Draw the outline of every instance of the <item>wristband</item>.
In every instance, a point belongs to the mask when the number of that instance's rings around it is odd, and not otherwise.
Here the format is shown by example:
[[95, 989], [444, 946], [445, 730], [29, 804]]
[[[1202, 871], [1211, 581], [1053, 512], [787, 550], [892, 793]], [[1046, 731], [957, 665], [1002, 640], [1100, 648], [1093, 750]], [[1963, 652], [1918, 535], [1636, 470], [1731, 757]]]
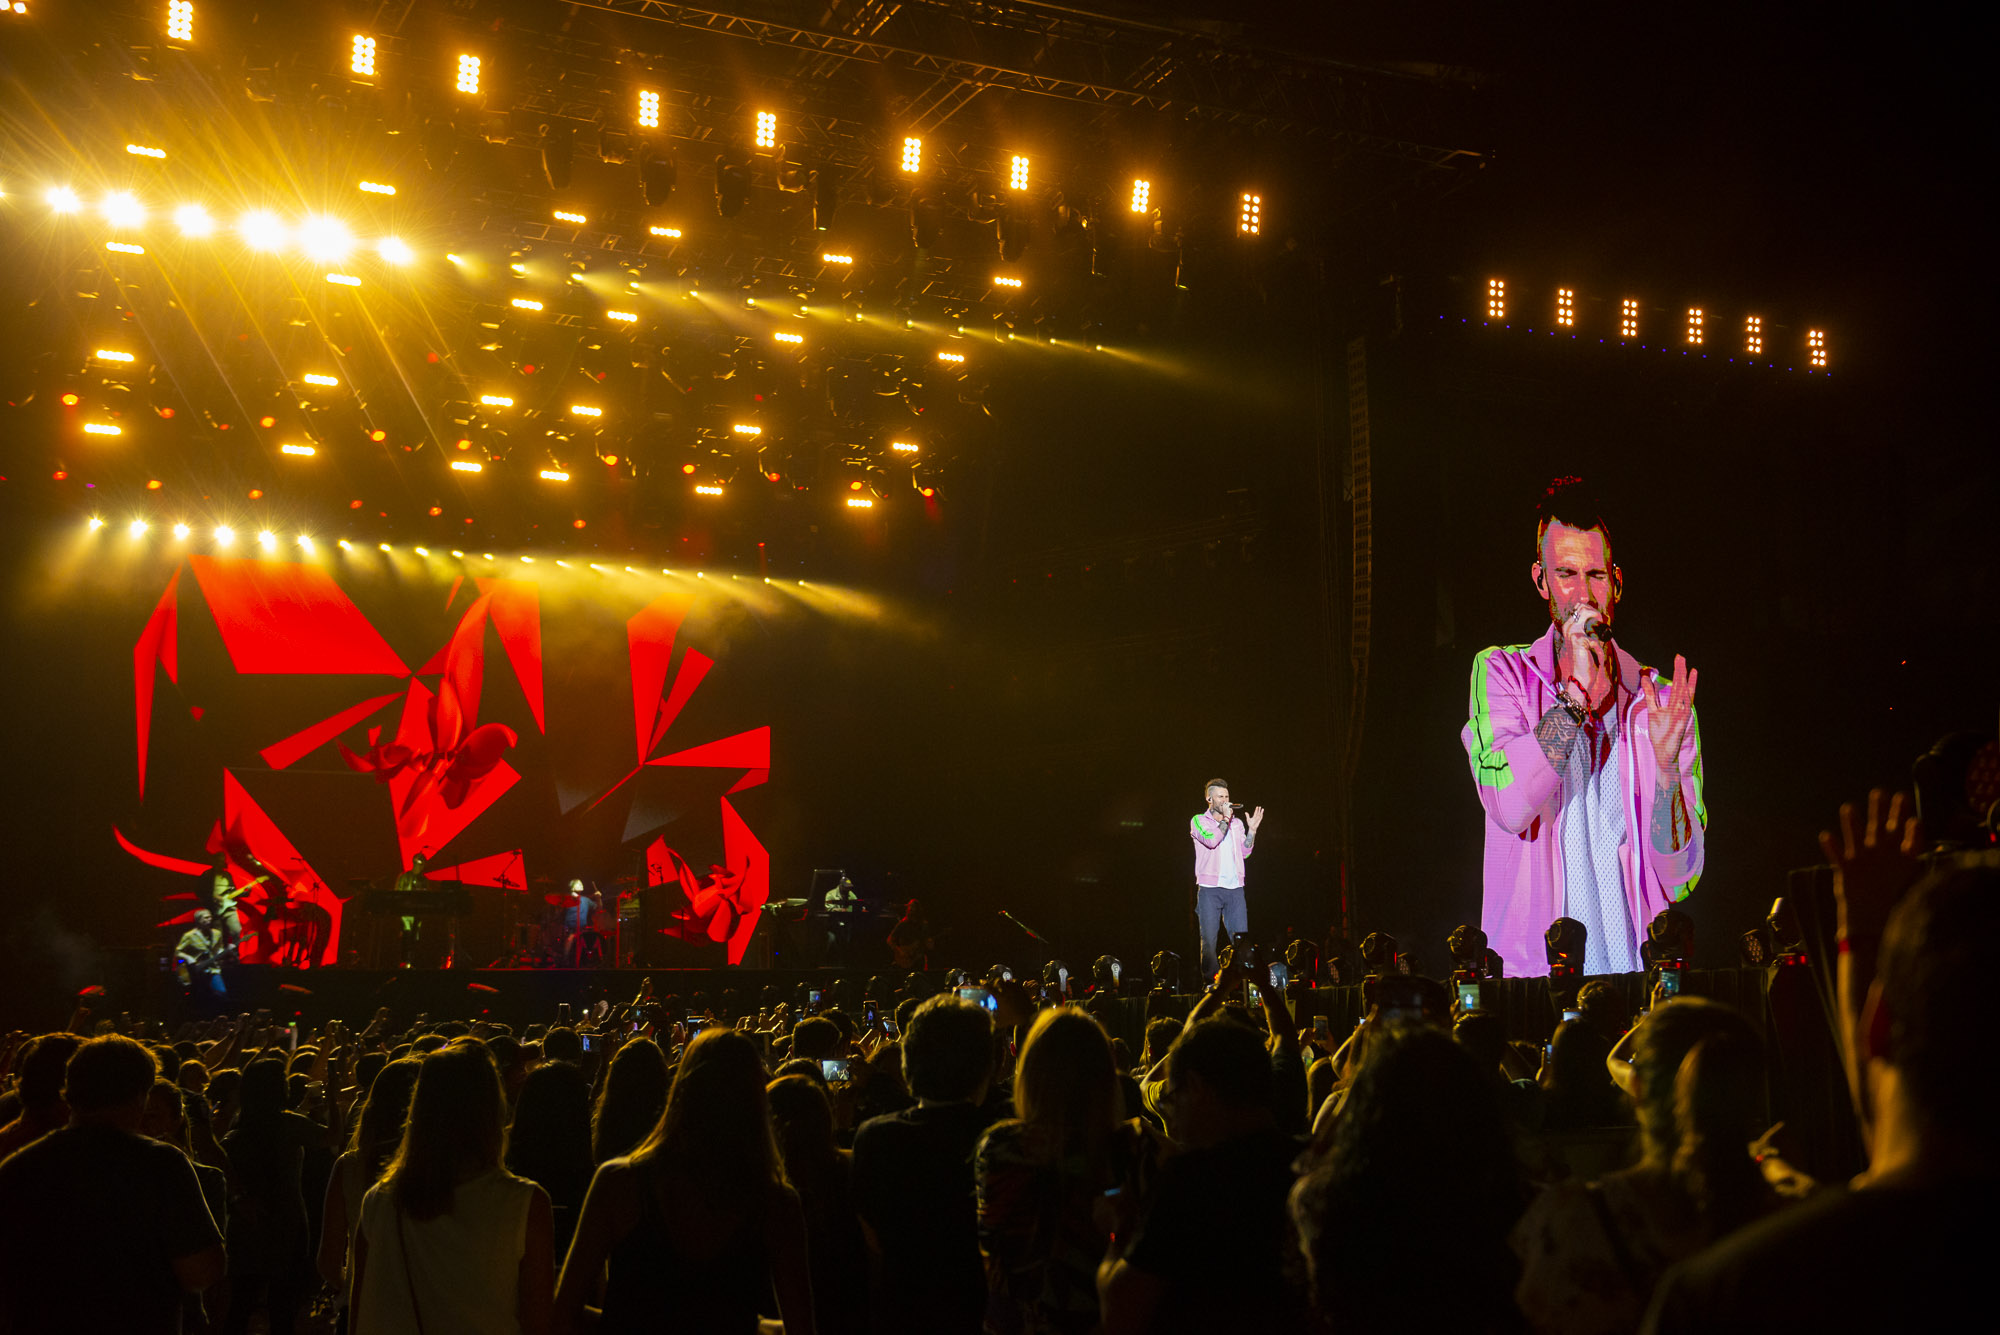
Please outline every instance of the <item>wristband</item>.
[[1556, 700], [1577, 727], [1584, 726], [1586, 718], [1585, 710], [1571, 699], [1567, 691], [1568, 680], [1556, 689]]

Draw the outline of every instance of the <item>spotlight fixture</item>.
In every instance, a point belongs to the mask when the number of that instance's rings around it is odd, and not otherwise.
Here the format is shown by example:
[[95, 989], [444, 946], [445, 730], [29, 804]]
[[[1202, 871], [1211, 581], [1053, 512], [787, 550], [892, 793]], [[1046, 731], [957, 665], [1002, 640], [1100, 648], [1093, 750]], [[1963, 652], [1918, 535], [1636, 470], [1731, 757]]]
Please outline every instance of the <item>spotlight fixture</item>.
[[1004, 287], [1012, 289], [1020, 289], [1023, 285], [1023, 280], [1017, 277], [999, 275], [995, 275], [992, 280], [995, 286]]
[[313, 539], [308, 535], [303, 533], [296, 536], [296, 544], [309, 555], [313, 554], [315, 550]]
[[557, 191], [567, 189], [571, 181], [575, 139], [574, 128], [565, 122], [552, 125], [544, 124], [539, 129], [540, 159], [545, 179], [550, 188]]
[[1636, 299], [1626, 298], [1621, 300], [1619, 334], [1622, 340], [1636, 338], [1638, 334], [1639, 303]]
[[130, 364], [136, 361], [135, 355], [124, 351], [108, 349], [98, 349], [92, 355], [97, 360]]
[[649, 90], [641, 90], [638, 95], [638, 106], [637, 123], [641, 128], [659, 128], [661, 99], [659, 93]]
[[1745, 318], [1745, 350], [1748, 355], [1761, 356], [1763, 352], [1763, 332], [1761, 316], [1752, 315]]
[[146, 253], [144, 247], [132, 243], [114, 242], [106, 242], [105, 249], [110, 252], [135, 255], [142, 255]]
[[755, 144], [758, 149], [770, 149], [776, 147], [776, 136], [777, 118], [774, 112], [756, 112], [755, 125]]
[[822, 254], [821, 259], [823, 264], [850, 266], [854, 263], [853, 256], [829, 252]]
[[299, 226], [297, 237], [300, 248], [311, 258], [327, 261], [336, 261], [345, 257], [353, 249], [354, 239], [350, 230], [340, 220], [324, 215], [317, 215], [307, 219]]
[[399, 238], [391, 236], [382, 239], [377, 246], [378, 255], [386, 262], [397, 265], [410, 263], [414, 258], [414, 252], [408, 244]]
[[847, 507], [861, 509], [873, 508], [875, 502], [871, 498], [855, 496], [847, 497], [845, 503]]
[[1259, 236], [1261, 231], [1261, 195], [1251, 192], [1243, 192], [1240, 196], [1240, 201], [1238, 235], [1248, 237]]
[[539, 475], [541, 479], [554, 482], [566, 482], [570, 480], [569, 472], [553, 469], [545, 469], [540, 471]]
[[457, 59], [457, 71], [456, 88], [458, 92], [475, 96], [480, 91], [482, 62], [479, 56], [468, 54], [460, 54]]
[[190, 526], [183, 522], [177, 522], [172, 527], [172, 533], [175, 539], [184, 541], [191, 533]]
[[1150, 196], [1150, 182], [1144, 179], [1135, 179], [1132, 184], [1129, 206], [1129, 212], [1142, 214], [1148, 211]]
[[657, 226], [648, 227], [651, 235], [672, 239], [679, 239], [683, 236], [681, 230], [676, 228]]
[[339, 385], [338, 377], [316, 373], [308, 373], [301, 377], [304, 382], [312, 385], [330, 387]]
[[235, 536], [233, 529], [226, 525], [216, 527], [213, 531], [213, 539], [218, 546], [227, 547], [233, 543]]
[[602, 409], [595, 406], [579, 404], [570, 405], [570, 412], [574, 415], [595, 418], [602, 417]]
[[737, 423], [732, 426], [733, 432], [739, 435], [750, 436], [761, 436], [763, 428], [759, 425], [743, 423]]
[[721, 485], [701, 484], [696, 484], [693, 489], [696, 494], [719, 497], [723, 495], [724, 489]]
[[114, 424], [100, 423], [85, 423], [82, 430], [87, 434], [110, 436], [117, 436], [122, 435], [122, 428]]
[[125, 150], [130, 155], [147, 157], [158, 160], [166, 158], [166, 151], [160, 148], [128, 143]]
[[483, 466], [479, 461], [461, 459], [451, 461], [450, 468], [454, 471], [470, 473], [478, 473], [483, 471]]
[[1016, 154], [1011, 157], [1009, 188], [1015, 191], [1021, 191], [1028, 188], [1030, 163], [1028, 157]]
[[100, 203], [99, 210], [105, 221], [116, 227], [134, 227], [144, 222], [147, 213], [143, 205], [131, 192], [118, 191], [107, 194]]
[[795, 333], [778, 332], [773, 335], [775, 342], [794, 345], [801, 345], [804, 341], [803, 336]]
[[330, 284], [351, 287], [358, 287], [362, 284], [360, 278], [356, 276], [337, 272], [330, 272], [325, 275], [326, 281]]
[[901, 453], [916, 454], [919, 449], [918, 445], [912, 442], [904, 441], [892, 441], [891, 446], [892, 450]]
[[1692, 346], [1701, 346], [1704, 341], [1704, 332], [1703, 328], [1704, 316], [1701, 308], [1688, 308], [1685, 341]]
[[1490, 278], [1487, 284], [1486, 312], [1489, 320], [1505, 319], [1506, 311], [1506, 285], [1504, 279]]
[[192, 0], [170, 0], [167, 9], [166, 35], [171, 42], [192, 43], [194, 8]]
[[276, 535], [269, 530], [262, 530], [257, 535], [257, 541], [260, 547], [267, 552], [275, 550], [277, 542]]
[[397, 192], [396, 187], [390, 184], [364, 180], [358, 182], [358, 188], [361, 192], [393, 197]]
[[141, 519], [135, 519], [128, 525], [128, 536], [134, 539], [141, 537], [148, 531], [149, 527], [148, 523]]
[[733, 148], [718, 155], [715, 161], [715, 175], [714, 188], [717, 214], [724, 218], [735, 218], [747, 204], [751, 185], [751, 174], [747, 159], [740, 149]]
[[942, 351], [937, 354], [938, 360], [958, 365], [966, 360], [964, 354], [946, 351]]
[[482, 405], [496, 407], [514, 407], [514, 401], [511, 397], [496, 395], [482, 395], [479, 400]]
[[244, 242], [254, 250], [273, 251], [281, 248], [285, 243], [287, 233], [284, 223], [272, 212], [260, 209], [248, 212], [238, 221], [238, 231]]
[[1816, 329], [1808, 330], [1807, 343], [1810, 367], [1824, 369], [1827, 365], [1827, 349], [1824, 331]]
[[1555, 318], [1557, 324], [1566, 327], [1573, 327], [1575, 322], [1574, 299], [1573, 290], [1566, 288], [1557, 288]]
[[88, 520], [87, 525], [88, 531], [93, 533], [104, 526], [104, 520], [100, 517], [92, 515]]
[[350, 72], [363, 77], [373, 77], [376, 72], [376, 38], [363, 34], [356, 34], [351, 37], [350, 54]]
[[526, 298], [515, 298], [510, 300], [510, 305], [517, 309], [539, 312], [544, 309], [542, 302]]
[[910, 174], [917, 174], [921, 171], [923, 143], [921, 137], [907, 136], [902, 140], [901, 171]]
[[623, 323], [637, 323], [638, 317], [636, 313], [608, 309], [605, 313], [607, 319]]
[[[670, 152], [648, 151], [642, 155], [639, 168], [643, 201], [651, 208], [663, 208], [672, 200], [677, 184], [677, 161]], [[669, 235], [666, 229], [656, 227], [649, 229], [653, 235]], [[673, 231], [670, 235], [679, 236], [678, 231]]]
[[282, 454], [303, 457], [316, 457], [316, 447], [309, 445], [287, 443], [280, 446]]
[[580, 225], [587, 223], [587, 217], [581, 214], [559, 210], [555, 210], [552, 215], [558, 220]]
[[56, 186], [45, 192], [44, 199], [52, 211], [63, 214], [77, 212], [81, 207], [81, 201], [74, 189], [66, 186]]

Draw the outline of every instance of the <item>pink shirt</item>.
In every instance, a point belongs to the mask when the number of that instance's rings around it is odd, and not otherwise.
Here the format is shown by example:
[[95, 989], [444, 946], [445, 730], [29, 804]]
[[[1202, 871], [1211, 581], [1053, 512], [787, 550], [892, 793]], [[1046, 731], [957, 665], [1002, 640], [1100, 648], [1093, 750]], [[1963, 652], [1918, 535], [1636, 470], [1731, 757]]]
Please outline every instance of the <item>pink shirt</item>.
[[1224, 827], [1205, 810], [1190, 821], [1190, 832], [1195, 852], [1195, 883], [1199, 886], [1242, 888], [1245, 883], [1245, 859], [1252, 853], [1253, 843], [1241, 818], [1232, 817]]

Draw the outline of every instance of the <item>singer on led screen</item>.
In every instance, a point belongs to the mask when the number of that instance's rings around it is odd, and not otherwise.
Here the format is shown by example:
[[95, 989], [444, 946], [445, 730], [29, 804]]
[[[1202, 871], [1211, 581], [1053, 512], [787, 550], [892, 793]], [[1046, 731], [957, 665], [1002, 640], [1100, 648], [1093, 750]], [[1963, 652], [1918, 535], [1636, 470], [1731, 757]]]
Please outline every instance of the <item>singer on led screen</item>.
[[1516, 975], [1545, 973], [1542, 933], [1558, 916], [1575, 918], [1588, 928], [1584, 973], [1598, 975], [1640, 970], [1639, 942], [1655, 913], [1690, 894], [1703, 867], [1705, 826], [1699, 734], [1693, 707], [1697, 676], [1677, 654], [1671, 682], [1618, 646], [1611, 631], [1624, 586], [1600, 503], [1578, 478], [1559, 478], [1544, 492], [1531, 577], [1547, 608], [1551, 628], [1533, 643], [1488, 648], [1477, 656], [1471, 673], [1469, 719], [1461, 735], [1485, 815], [1483, 930]]

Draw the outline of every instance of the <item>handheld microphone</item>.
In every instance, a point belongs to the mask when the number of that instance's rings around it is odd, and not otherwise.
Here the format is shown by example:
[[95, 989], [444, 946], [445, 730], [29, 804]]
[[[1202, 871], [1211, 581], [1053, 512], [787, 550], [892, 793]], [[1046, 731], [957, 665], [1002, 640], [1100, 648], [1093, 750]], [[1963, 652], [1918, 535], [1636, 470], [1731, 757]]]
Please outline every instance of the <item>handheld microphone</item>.
[[1586, 609], [1587, 623], [1583, 632], [1603, 643], [1611, 643], [1613, 633], [1610, 624], [1597, 617], [1594, 609]]

